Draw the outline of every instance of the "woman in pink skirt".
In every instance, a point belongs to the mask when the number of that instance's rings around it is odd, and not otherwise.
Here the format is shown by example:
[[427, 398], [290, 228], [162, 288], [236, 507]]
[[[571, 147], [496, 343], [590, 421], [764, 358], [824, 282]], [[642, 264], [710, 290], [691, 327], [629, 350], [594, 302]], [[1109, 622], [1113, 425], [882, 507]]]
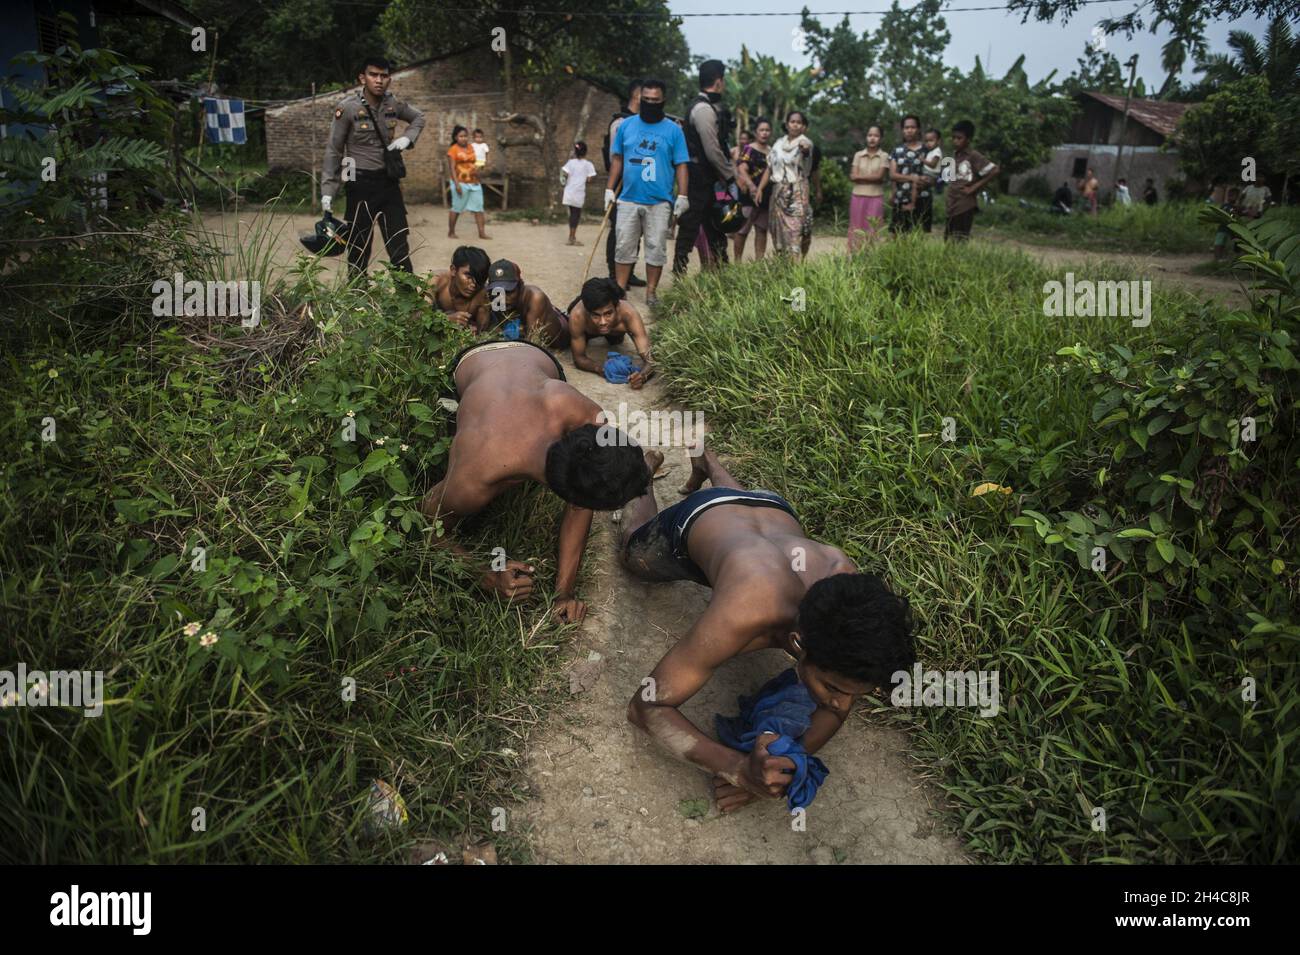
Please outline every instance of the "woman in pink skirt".
[[889, 157], [880, 147], [882, 128], [873, 124], [867, 131], [867, 147], [854, 155], [849, 176], [854, 184], [851, 198], [848, 241], [849, 252], [853, 252], [878, 236], [884, 219], [883, 195], [885, 182], [888, 177]]

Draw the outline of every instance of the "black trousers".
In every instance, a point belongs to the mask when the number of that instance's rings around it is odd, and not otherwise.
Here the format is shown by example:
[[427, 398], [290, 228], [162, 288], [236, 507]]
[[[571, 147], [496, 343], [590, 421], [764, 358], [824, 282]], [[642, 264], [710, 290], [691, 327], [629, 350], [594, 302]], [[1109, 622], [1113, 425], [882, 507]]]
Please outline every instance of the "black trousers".
[[407, 214], [398, 181], [383, 175], [373, 177], [358, 173], [358, 178], [347, 184], [348, 214], [351, 225], [349, 234], [348, 251], [349, 270], [353, 276], [365, 271], [368, 263], [374, 224], [378, 222], [389, 258], [393, 265], [408, 272], [413, 272], [409, 250]]
[[717, 264], [728, 263], [727, 235], [714, 227], [708, 210], [714, 200], [712, 182], [706, 183], [691, 177], [688, 188], [689, 209], [676, 223], [677, 232], [674, 251], [673, 268], [674, 274], [685, 274], [700, 228], [704, 228], [707, 243]]
[[926, 233], [932, 232], [933, 212], [933, 196], [927, 196], [918, 198], [915, 212], [915, 216], [921, 229]]
[[977, 211], [977, 206], [963, 213], [948, 218], [945, 233], [945, 240], [964, 241], [969, 239], [975, 216]]

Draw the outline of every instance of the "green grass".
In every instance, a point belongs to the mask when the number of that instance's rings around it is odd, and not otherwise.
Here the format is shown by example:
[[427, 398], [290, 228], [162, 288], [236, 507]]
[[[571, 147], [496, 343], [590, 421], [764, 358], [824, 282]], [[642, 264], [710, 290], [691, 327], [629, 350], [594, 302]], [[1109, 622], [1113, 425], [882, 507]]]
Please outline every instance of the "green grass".
[[1189, 202], [1168, 202], [1150, 206], [1138, 203], [1127, 207], [1116, 205], [1102, 208], [1096, 217], [1087, 214], [1081, 202], [1070, 216], [1054, 215], [1047, 211], [1047, 203], [1033, 199], [1034, 208], [1027, 209], [1020, 206], [1015, 196], [999, 196], [996, 205], [982, 207], [976, 221], [978, 228], [993, 236], [1004, 236], [1038, 244], [1064, 246], [1090, 250], [1147, 253], [1210, 253], [1215, 229], [1197, 220], [1202, 204]]
[[[52, 291], [23, 325], [9, 325], [0, 385], [7, 453], [0, 469], [0, 668], [104, 670], [107, 705], [98, 719], [68, 709], [5, 708], [0, 794], [1, 858], [13, 862], [292, 862], [399, 861], [418, 841], [491, 837], [506, 860], [524, 855], [523, 827], [514, 821], [522, 735], [540, 717], [564, 635], [537, 601], [514, 609], [479, 594], [418, 512], [419, 496], [445, 468], [450, 416], [435, 400], [448, 383], [446, 362], [464, 337], [418, 301], [419, 288], [385, 277], [369, 290], [325, 288], [310, 268], [276, 276], [257, 242], [226, 258], [200, 240], [172, 235], [94, 258], [107, 311], [90, 322], [78, 290]], [[177, 267], [187, 275], [266, 276], [264, 327], [251, 335], [237, 323], [159, 320], [148, 314], [148, 281]], [[516, 494], [466, 530], [466, 541], [484, 557], [497, 545], [553, 576], [553, 535], [561, 504], [536, 488]], [[367, 838], [367, 789], [375, 777], [395, 785], [411, 811], [407, 827]], [[9, 285], [9, 294], [60, 264], [54, 251]], [[206, 650], [182, 629], [191, 621], [220, 637]], [[510, 812], [505, 833], [490, 831], [496, 805]], [[56, 441], [41, 441], [41, 420], [57, 421]], [[343, 439], [341, 423], [351, 410], [357, 441]], [[207, 547], [205, 570], [191, 565], [194, 546]], [[356, 702], [344, 700], [345, 678], [356, 680]], [[206, 813], [206, 831], [191, 827], [196, 807]]]
[[[1294, 856], [1297, 772], [1284, 754], [1296, 699], [1291, 658], [1262, 659], [1222, 629], [1219, 640], [1194, 639], [1180, 624], [1178, 604], [1150, 605], [1131, 584], [1144, 575], [1125, 563], [1112, 575], [1095, 574], [1009, 522], [1024, 508], [1052, 512], [1090, 495], [1112, 449], [1092, 421], [1093, 396], [1086, 375], [1055, 353], [1078, 342], [1109, 350], [1159, 341], [1202, 307], [1181, 294], [1156, 287], [1150, 328], [1132, 328], [1126, 319], [1044, 317], [1042, 284], [1061, 275], [1016, 252], [978, 243], [962, 246], [907, 239], [854, 258], [827, 256], [802, 264], [764, 262], [698, 276], [667, 291], [655, 349], [678, 401], [709, 418], [714, 444], [735, 458], [738, 475], [789, 496], [812, 534], [844, 548], [865, 569], [882, 573], [911, 600], [919, 620], [920, 657], [928, 669], [999, 670], [1003, 710], [984, 720], [971, 710], [871, 708], [872, 716], [912, 728], [915, 754], [938, 772], [955, 808], [951, 819], [978, 856], [1004, 862], [1121, 860], [1134, 862], [1275, 861]], [[1232, 690], [1244, 672], [1273, 689], [1252, 713]], [[1012, 494], [971, 495], [983, 481], [1010, 487]], [[1124, 278], [1123, 271], [1076, 268], [1079, 277]], [[1106, 831], [1093, 831], [1092, 806], [1106, 810]], [[788, 303], [796, 288], [804, 291], [807, 309], [795, 312]], [[942, 440], [943, 418], [956, 421], [956, 441]], [[844, 732], [870, 732], [860, 722]]]

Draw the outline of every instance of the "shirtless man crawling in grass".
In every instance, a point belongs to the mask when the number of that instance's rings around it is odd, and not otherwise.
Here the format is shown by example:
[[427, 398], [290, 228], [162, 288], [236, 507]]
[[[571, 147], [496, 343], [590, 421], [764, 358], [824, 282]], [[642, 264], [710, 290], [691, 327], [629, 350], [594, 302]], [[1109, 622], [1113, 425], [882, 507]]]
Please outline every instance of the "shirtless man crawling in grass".
[[[527, 480], [543, 483], [568, 503], [559, 528], [555, 610], [561, 622], [582, 622], [586, 605], [574, 596], [579, 566], [595, 510], [614, 510], [645, 491], [662, 456], [653, 462], [625, 434], [604, 423], [601, 407], [567, 384], [560, 364], [542, 346], [520, 341], [477, 343], [463, 350], [453, 361], [453, 377], [459, 401], [456, 433], [450, 448], [446, 476], [426, 493], [420, 509], [449, 532], [462, 520], [479, 512], [504, 491]], [[513, 601], [532, 595], [534, 567], [511, 559], [501, 570], [481, 569], [479, 586]], [[445, 536], [440, 542], [461, 557], [472, 557], [466, 549]]]
[[641, 368], [629, 376], [628, 383], [631, 388], [639, 389], [654, 376], [650, 353], [650, 342], [643, 320], [634, 306], [627, 299], [625, 290], [612, 279], [601, 277], [588, 280], [582, 287], [581, 296], [569, 307], [570, 346], [574, 363], [577, 368], [597, 374], [603, 374], [603, 366], [587, 355], [587, 344], [590, 337], [603, 336], [610, 347], [620, 345], [629, 334], [641, 360]]
[[888, 687], [893, 673], [913, 666], [915, 654], [907, 602], [891, 593], [877, 576], [861, 573], [841, 550], [807, 538], [789, 503], [771, 491], [745, 490], [710, 451], [698, 446], [683, 500], [659, 512], [652, 488], [624, 507], [621, 560], [630, 573], [649, 581], [691, 580], [714, 589], [708, 608], [651, 672], [650, 693], [639, 686], [628, 706], [628, 719], [676, 757], [712, 773], [719, 810], [729, 813], [756, 796], [777, 797], [785, 793], [795, 763], [766, 751], [777, 734], [761, 735], [748, 755], [713, 740], [687, 719], [678, 709], [706, 684], [718, 666], [740, 653], [778, 647], [796, 660], [796, 675], [817, 705], [800, 743], [808, 755], [817, 752], [842, 726], [856, 697], [873, 687]]
[[474, 329], [487, 325], [488, 315], [486, 289], [490, 260], [484, 249], [471, 246], [460, 246], [454, 251], [449, 269], [435, 274], [432, 280], [431, 303], [445, 314], [453, 323]]

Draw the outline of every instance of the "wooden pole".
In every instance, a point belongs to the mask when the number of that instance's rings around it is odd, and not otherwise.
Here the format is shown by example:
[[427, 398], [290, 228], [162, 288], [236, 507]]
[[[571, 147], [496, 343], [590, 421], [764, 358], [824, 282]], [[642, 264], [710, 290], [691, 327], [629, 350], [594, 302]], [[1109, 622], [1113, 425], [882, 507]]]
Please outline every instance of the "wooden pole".
[[582, 281], [584, 284], [588, 274], [593, 260], [596, 249], [600, 244], [601, 235], [602, 236], [609, 218], [610, 212], [614, 207], [614, 203], [610, 203], [606, 208], [601, 223], [596, 240], [593, 242], [591, 251], [582, 276]]
[[1121, 167], [1126, 136], [1130, 104], [1134, 87], [1136, 67], [1138, 59], [1137, 54], [1133, 54], [1127, 63], [1130, 68], [1130, 77], [1125, 102], [1122, 120], [1121, 133], [1117, 154], [1116, 164], [1113, 178], [1117, 183], [1120, 177]]
[[312, 125], [312, 164], [310, 168], [311, 182], [311, 208], [314, 212], [317, 207], [317, 194], [318, 190], [317, 177], [317, 163], [319, 155], [317, 147], [317, 127], [318, 117], [316, 111], [316, 84], [313, 80], [311, 87], [311, 97], [312, 103], [311, 107]]
[[[200, 165], [206, 132], [206, 113], [201, 100], [199, 139], [197, 147], [197, 160]], [[212, 86], [215, 67], [215, 57], [219, 40], [219, 33], [214, 32], [213, 39], [213, 48], [210, 60], [210, 66], [206, 92], [210, 95], [212, 90]]]

